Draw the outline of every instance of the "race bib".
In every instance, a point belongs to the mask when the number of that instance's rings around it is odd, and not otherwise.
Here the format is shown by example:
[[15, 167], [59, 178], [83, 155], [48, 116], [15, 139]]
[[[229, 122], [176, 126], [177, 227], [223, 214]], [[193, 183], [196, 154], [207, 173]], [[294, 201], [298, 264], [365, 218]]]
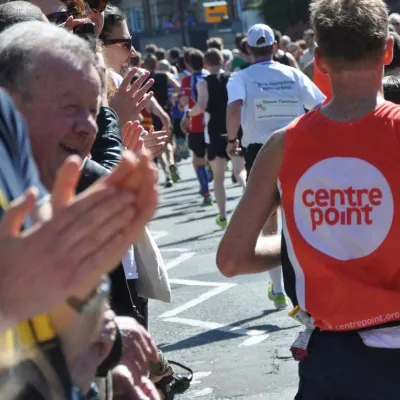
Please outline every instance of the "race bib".
[[300, 101], [297, 99], [273, 99], [259, 98], [255, 100], [255, 114], [256, 120], [281, 119], [285, 120], [297, 118], [300, 114]]

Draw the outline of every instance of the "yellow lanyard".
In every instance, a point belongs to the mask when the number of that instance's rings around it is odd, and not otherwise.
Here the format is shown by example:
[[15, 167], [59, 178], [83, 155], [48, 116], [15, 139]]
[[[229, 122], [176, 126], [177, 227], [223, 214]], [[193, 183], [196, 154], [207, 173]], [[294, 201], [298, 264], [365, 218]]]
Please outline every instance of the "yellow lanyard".
[[34, 347], [47, 342], [56, 337], [56, 333], [51, 325], [50, 319], [48, 315], [38, 315], [29, 320], [18, 323], [14, 328], [10, 328], [1, 334], [0, 335], [0, 353], [1, 363], [13, 363], [17, 361], [19, 351], [25, 351], [34, 348]]

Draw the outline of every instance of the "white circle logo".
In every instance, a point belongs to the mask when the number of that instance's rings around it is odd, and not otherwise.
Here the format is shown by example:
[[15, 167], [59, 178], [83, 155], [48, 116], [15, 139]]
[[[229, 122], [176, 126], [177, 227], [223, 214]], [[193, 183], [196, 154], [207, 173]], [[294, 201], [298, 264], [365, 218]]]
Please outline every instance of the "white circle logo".
[[321, 252], [336, 259], [344, 261], [364, 257], [374, 252], [384, 241], [391, 227], [394, 213], [393, 197], [389, 184], [381, 172], [371, 164], [358, 158], [340, 158], [336, 157], [323, 160], [309, 168], [300, 179], [295, 189], [294, 208], [294, 215], [297, 226], [304, 239], [312, 246]]

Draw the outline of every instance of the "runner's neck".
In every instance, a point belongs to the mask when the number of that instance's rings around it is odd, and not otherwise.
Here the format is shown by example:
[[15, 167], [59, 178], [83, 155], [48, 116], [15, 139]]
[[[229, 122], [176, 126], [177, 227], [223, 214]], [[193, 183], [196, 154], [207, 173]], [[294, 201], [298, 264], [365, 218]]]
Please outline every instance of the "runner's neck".
[[223, 73], [223, 69], [222, 68], [218, 66], [219, 67], [210, 67], [209, 69], [209, 73], [213, 75], [218, 75], [222, 73]]
[[271, 62], [273, 61], [273, 57], [271, 56], [267, 57], [252, 57], [252, 62], [253, 64], [257, 64], [265, 62]]
[[382, 70], [375, 71], [354, 71], [331, 75], [330, 77], [333, 91], [333, 100], [326, 106], [321, 109], [324, 116], [334, 121], [341, 122], [345, 122], [359, 119], [372, 111], [385, 101], [382, 92]]

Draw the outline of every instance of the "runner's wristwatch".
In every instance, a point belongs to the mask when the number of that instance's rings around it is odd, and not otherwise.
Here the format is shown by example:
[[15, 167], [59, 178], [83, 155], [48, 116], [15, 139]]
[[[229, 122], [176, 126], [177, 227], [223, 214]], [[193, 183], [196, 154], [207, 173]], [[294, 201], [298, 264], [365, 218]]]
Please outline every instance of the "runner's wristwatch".
[[229, 141], [227, 142], [231, 144], [236, 143], [237, 139], [238, 138], [236, 138], [228, 140]]

